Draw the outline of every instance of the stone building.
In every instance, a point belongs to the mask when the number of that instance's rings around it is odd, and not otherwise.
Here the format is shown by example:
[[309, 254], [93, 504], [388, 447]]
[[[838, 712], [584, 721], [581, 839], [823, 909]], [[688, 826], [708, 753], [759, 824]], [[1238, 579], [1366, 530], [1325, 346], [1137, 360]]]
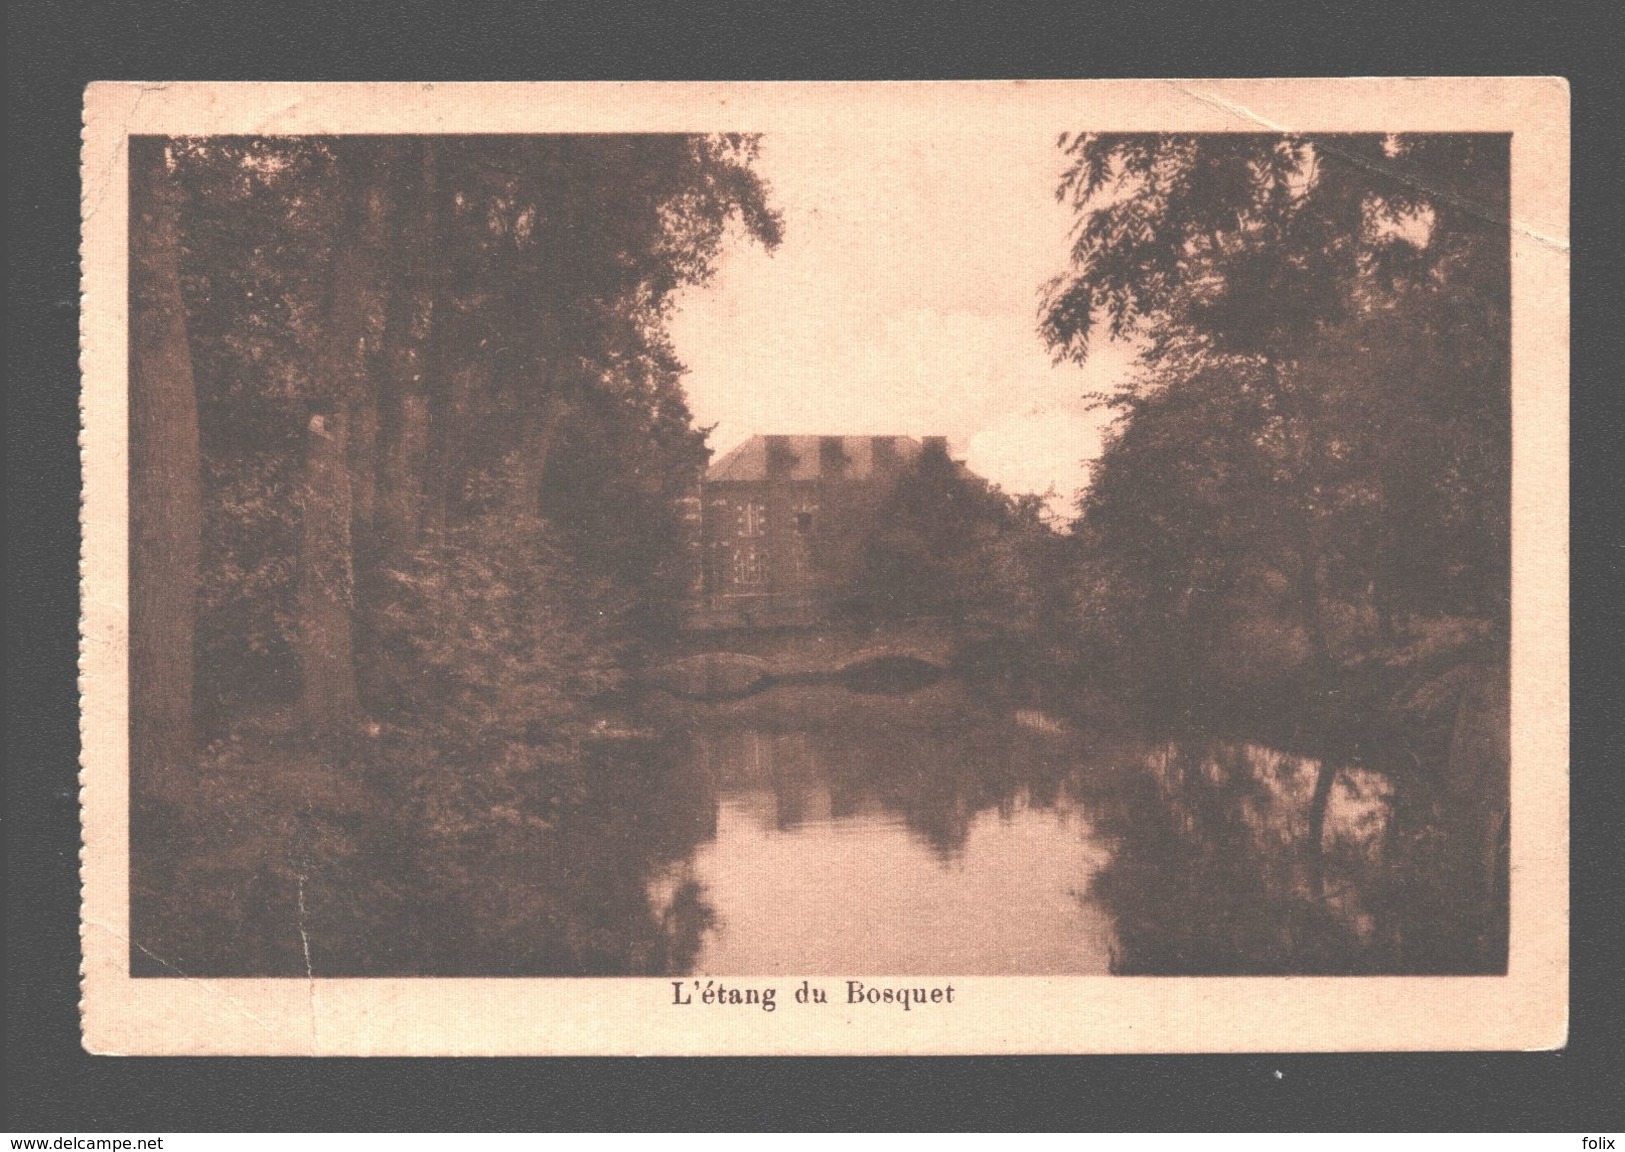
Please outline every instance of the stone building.
[[898, 475], [926, 453], [947, 454], [946, 437], [798, 435], [794, 436], [757, 435], [710, 465], [698, 494], [689, 498], [684, 512], [689, 525], [695, 577], [688, 618], [691, 628], [795, 626], [815, 622], [828, 616], [841, 590], [849, 586], [861, 563], [863, 543]]

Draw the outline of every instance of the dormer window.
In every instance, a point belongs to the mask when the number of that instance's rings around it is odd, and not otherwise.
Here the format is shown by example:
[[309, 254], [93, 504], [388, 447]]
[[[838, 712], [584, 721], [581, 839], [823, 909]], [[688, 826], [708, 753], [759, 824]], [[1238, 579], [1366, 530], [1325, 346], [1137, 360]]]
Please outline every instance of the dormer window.
[[845, 475], [851, 460], [845, 452], [844, 438], [839, 436], [823, 436], [819, 438], [820, 461], [820, 471], [823, 476], [834, 479], [839, 479]]

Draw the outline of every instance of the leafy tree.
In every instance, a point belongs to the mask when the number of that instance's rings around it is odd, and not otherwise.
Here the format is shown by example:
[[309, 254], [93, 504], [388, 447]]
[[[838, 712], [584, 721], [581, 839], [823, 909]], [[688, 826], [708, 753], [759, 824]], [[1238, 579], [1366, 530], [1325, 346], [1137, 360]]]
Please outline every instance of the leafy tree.
[[1336, 550], [1326, 530], [1326, 501], [1356, 465], [1378, 518], [1363, 565], [1386, 612], [1465, 610], [1505, 625], [1510, 443], [1508, 323], [1507, 141], [1497, 136], [1354, 136], [1088, 135], [1062, 140], [1071, 161], [1058, 193], [1082, 214], [1072, 252], [1074, 271], [1050, 285], [1042, 332], [1059, 355], [1082, 359], [1101, 324], [1112, 335], [1138, 334], [1147, 341], [1146, 371], [1121, 404], [1220, 367], [1262, 394], [1276, 444], [1295, 457], [1278, 481], [1296, 495], [1288, 508], [1304, 552], [1300, 593], [1307, 629], [1321, 633], [1318, 584], [1307, 558]]
[[138, 136], [131, 140], [132, 336], [131, 438], [131, 673], [132, 754], [144, 795], [184, 777], [195, 755], [194, 690], [194, 637], [198, 602], [201, 508], [197, 397], [187, 321], [180, 281], [179, 196], [165, 140]]
[[[1302, 741], [1324, 763], [1311, 809], [1310, 840], [1316, 845], [1337, 766], [1355, 756], [1393, 768], [1414, 760], [1421, 739], [1410, 707], [1454, 662], [1504, 663], [1508, 618], [1510, 447], [1508, 145], [1505, 136], [1093, 135], [1061, 139], [1070, 161], [1058, 193], [1079, 212], [1070, 272], [1050, 285], [1041, 330], [1057, 355], [1083, 360], [1100, 331], [1142, 341], [1142, 371], [1119, 395], [1098, 398], [1119, 408], [1120, 419], [1081, 505], [1080, 621], [1086, 645], [1157, 714], [1269, 725]], [[1466, 636], [1449, 655], [1430, 637]]]
[[329, 250], [337, 210], [334, 155], [317, 141], [216, 137], [172, 141], [176, 181], [187, 190], [180, 223], [182, 280], [196, 366], [203, 487], [203, 596], [198, 624], [206, 730], [215, 731], [255, 702], [292, 706], [298, 699], [301, 676], [294, 653], [299, 641], [300, 543], [310, 416], [328, 411], [319, 374], [324, 311], [333, 286]]
[[[545, 514], [599, 595], [623, 608], [627, 636], [671, 615], [680, 584], [660, 544], [677, 532], [673, 493], [704, 464], [703, 438], [692, 426], [664, 325], [677, 286], [704, 279], [733, 222], [770, 245], [780, 228], [749, 165], [756, 145], [747, 137], [644, 136], [487, 138], [207, 138], [174, 142], [176, 182], [187, 190], [178, 232], [186, 302], [198, 363], [206, 518], [202, 650], [212, 694], [211, 722], [251, 701], [292, 705], [302, 694], [307, 719], [354, 713], [350, 653], [361, 649], [367, 671], [386, 572], [481, 513], [490, 490], [509, 492], [518, 515]], [[383, 688], [366, 676], [359, 694], [375, 698]], [[517, 486], [498, 482], [512, 466], [524, 471]]]
[[859, 562], [843, 598], [848, 609], [869, 620], [941, 619], [954, 621], [959, 637], [956, 664], [987, 685], [1001, 681], [1010, 692], [1028, 698], [1054, 690], [1071, 660], [1060, 624], [1067, 614], [1065, 572], [1071, 548], [1044, 520], [1041, 497], [1011, 497], [950, 459], [945, 451], [928, 450], [898, 476], [895, 484], [861, 518], [870, 525], [859, 543]]
[[[169, 932], [162, 954], [211, 956], [288, 902], [291, 882], [359, 933], [423, 941], [414, 910], [469, 905], [495, 855], [559, 843], [561, 812], [582, 804], [591, 734], [615, 712], [626, 672], [674, 621], [682, 589], [677, 498], [706, 461], [665, 328], [678, 287], [704, 281], [721, 246], [739, 235], [775, 245], [780, 225], [752, 165], [753, 138], [677, 136], [483, 137], [213, 137], [144, 142], [132, 170], [135, 765], [138, 792], [160, 773], [181, 771], [172, 863], [136, 861], [142, 939]], [[214, 805], [229, 796], [263, 822], [265, 835], [233, 841], [264, 918], [221, 888]], [[533, 968], [567, 969], [598, 947], [567, 943], [590, 898], [579, 909], [543, 909], [560, 936], [533, 955]], [[502, 954], [527, 916], [511, 910], [469, 957], [432, 960], [447, 970]], [[688, 892], [675, 945], [643, 925], [647, 955], [694, 946], [704, 903]], [[191, 698], [195, 635], [205, 746], [200, 759]], [[615, 899], [642, 893], [645, 876], [631, 869]], [[364, 811], [396, 813], [396, 822], [354, 824]]]

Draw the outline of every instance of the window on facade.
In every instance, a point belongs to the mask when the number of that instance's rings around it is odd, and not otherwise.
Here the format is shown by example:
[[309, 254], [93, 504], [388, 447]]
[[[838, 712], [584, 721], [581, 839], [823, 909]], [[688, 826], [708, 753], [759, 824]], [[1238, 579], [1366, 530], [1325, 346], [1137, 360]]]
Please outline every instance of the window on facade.
[[739, 511], [739, 535], [746, 537], [757, 537], [765, 534], [766, 520], [766, 506], [753, 500], [742, 505]]
[[800, 511], [796, 513], [795, 522], [797, 531], [802, 534], [807, 534], [812, 530], [813, 518], [811, 511]]
[[753, 548], [744, 548], [736, 552], [733, 557], [733, 579], [737, 585], [758, 585], [764, 583], [765, 573], [761, 555]]

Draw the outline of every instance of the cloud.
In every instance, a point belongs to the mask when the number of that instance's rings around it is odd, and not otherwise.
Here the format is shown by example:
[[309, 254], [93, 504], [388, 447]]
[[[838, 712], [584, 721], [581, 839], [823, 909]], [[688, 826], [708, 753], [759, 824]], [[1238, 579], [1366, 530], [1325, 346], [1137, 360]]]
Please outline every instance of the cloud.
[[1098, 452], [1102, 415], [1087, 412], [1083, 393], [1113, 388], [1132, 356], [1108, 344], [1085, 366], [1053, 364], [1036, 331], [1041, 285], [1066, 266], [1070, 213], [1052, 199], [1059, 162], [1049, 125], [1027, 137], [941, 133], [925, 138], [876, 135], [862, 138], [807, 135], [765, 137], [759, 165], [786, 217], [786, 240], [772, 256], [744, 243], [729, 247], [710, 285], [683, 294], [672, 337], [690, 372], [685, 384], [698, 422], [717, 425], [711, 444], [721, 452], [754, 433], [862, 433], [945, 434], [981, 473], [1013, 492], [1071, 491], [1085, 476], [1079, 460]]
[[1049, 512], [1059, 517], [1071, 516], [1078, 492], [1086, 485], [1089, 475], [1088, 461], [1098, 455], [1110, 414], [1060, 409], [1009, 413], [986, 425], [970, 439], [966, 462], [973, 471], [994, 481], [1011, 493], [1051, 494]]

